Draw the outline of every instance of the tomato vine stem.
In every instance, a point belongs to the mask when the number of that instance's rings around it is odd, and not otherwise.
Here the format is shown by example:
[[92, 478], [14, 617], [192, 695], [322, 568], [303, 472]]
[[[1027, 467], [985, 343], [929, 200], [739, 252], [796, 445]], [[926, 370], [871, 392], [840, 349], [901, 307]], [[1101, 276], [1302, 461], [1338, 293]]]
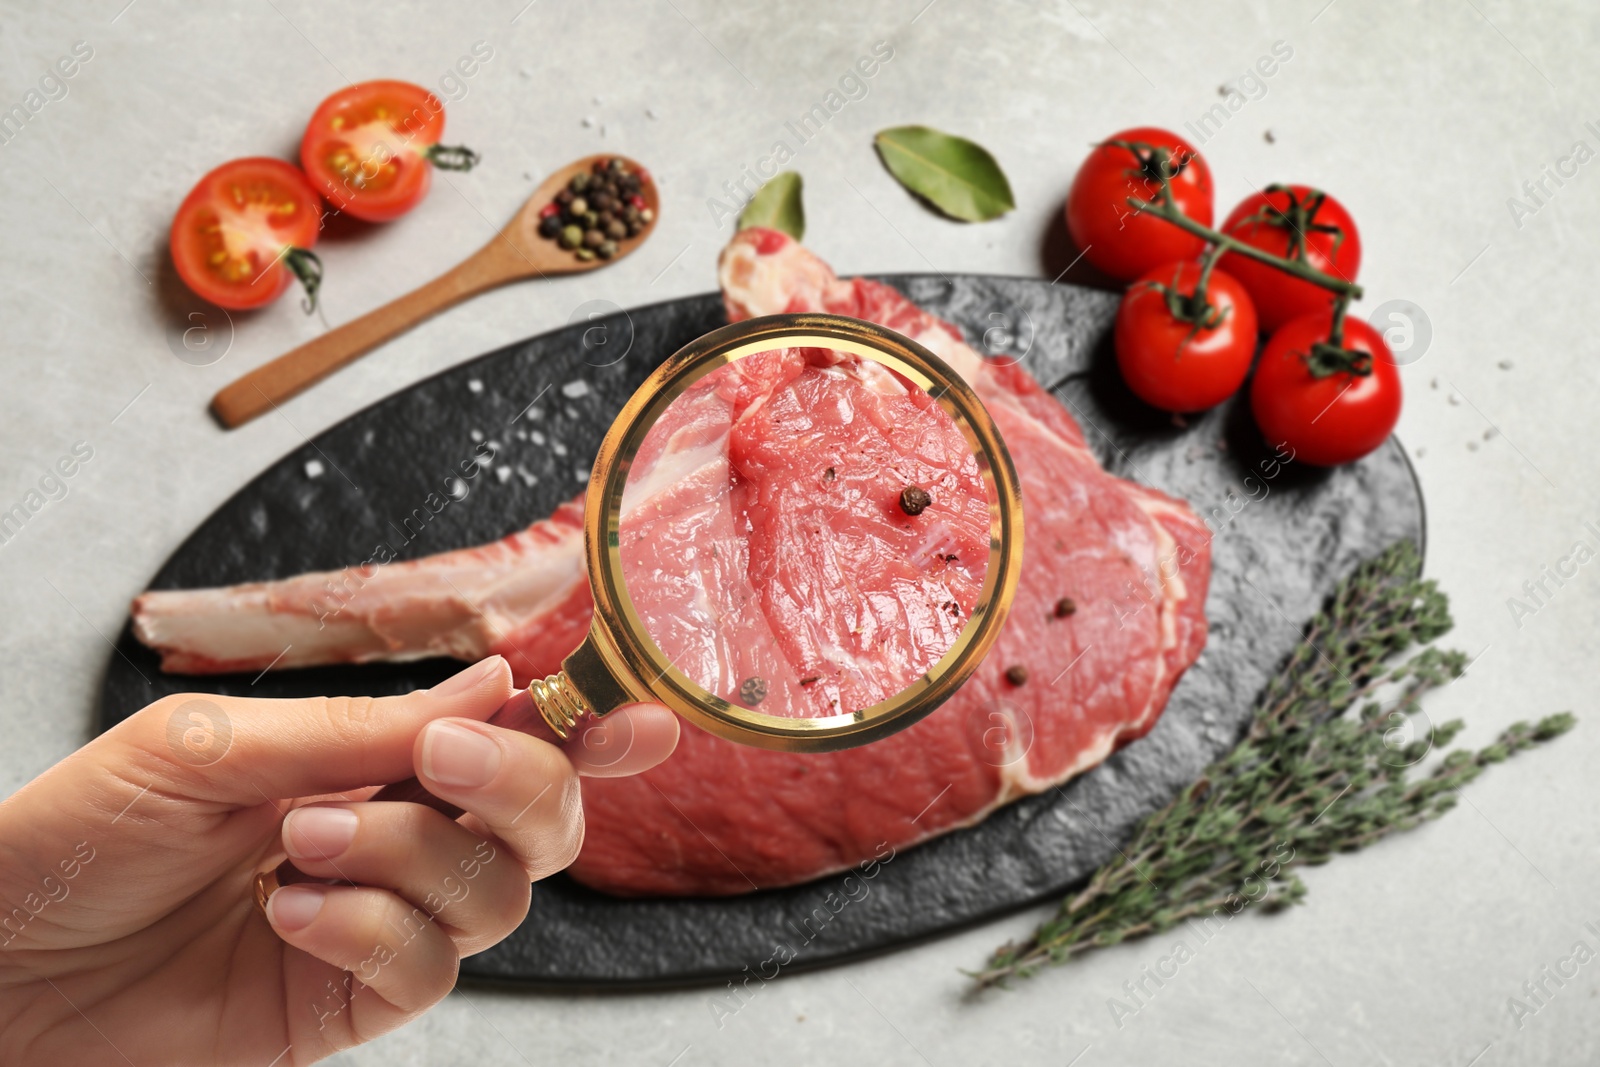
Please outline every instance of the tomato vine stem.
[[315, 312], [323, 273], [323, 268], [320, 258], [308, 249], [292, 247], [287, 250], [283, 258], [285, 265], [293, 272], [304, 288], [305, 296], [301, 306], [307, 315]]
[[1131, 195], [1126, 202], [1137, 211], [1148, 212], [1220, 248], [1251, 258], [1349, 299], [1358, 299], [1364, 294], [1360, 285], [1321, 272], [1301, 261], [1286, 259], [1250, 245], [1217, 230], [1200, 224], [1179, 211], [1171, 201], [1159, 196], [1154, 201], [1146, 201]]

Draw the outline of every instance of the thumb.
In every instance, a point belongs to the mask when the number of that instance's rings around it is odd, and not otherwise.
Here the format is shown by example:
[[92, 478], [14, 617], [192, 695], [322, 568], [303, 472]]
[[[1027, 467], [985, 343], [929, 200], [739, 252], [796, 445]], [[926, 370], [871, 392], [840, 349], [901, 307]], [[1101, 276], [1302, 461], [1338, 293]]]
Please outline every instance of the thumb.
[[391, 697], [318, 697], [281, 700], [183, 694], [158, 700], [96, 740], [109, 746], [102, 757], [148, 768], [176, 794], [217, 803], [246, 806], [272, 800], [344, 791], [401, 780], [411, 776], [414, 741], [426, 723], [445, 716], [486, 720], [512, 693], [511, 671], [504, 657], [491, 656], [429, 689]]

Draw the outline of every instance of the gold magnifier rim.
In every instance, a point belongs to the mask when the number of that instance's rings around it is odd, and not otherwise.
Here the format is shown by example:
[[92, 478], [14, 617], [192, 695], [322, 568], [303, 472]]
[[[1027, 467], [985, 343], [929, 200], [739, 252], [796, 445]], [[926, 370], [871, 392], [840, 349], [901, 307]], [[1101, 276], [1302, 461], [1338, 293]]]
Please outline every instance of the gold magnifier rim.
[[[839, 315], [810, 313], [754, 317], [713, 331], [678, 350], [658, 367], [626, 403], [598, 450], [585, 509], [585, 547], [596, 612], [590, 640], [611, 676], [636, 699], [657, 701], [704, 730], [728, 740], [773, 750], [821, 752], [868, 743], [914, 723], [940, 705], [971, 675], [996, 640], [1015, 593], [1022, 562], [1022, 507], [1015, 469], [996, 426], [976, 393], [951, 367], [924, 346], [880, 325]], [[696, 380], [746, 356], [783, 347], [813, 347], [849, 352], [889, 367], [928, 393], [957, 424], [977, 460], [990, 503], [990, 550], [979, 600], [956, 642], [926, 673], [890, 698], [858, 711], [813, 718], [772, 716], [729, 701], [702, 688], [676, 668], [648, 635], [623, 581], [618, 538], [623, 491], [637, 450], [661, 413]]]

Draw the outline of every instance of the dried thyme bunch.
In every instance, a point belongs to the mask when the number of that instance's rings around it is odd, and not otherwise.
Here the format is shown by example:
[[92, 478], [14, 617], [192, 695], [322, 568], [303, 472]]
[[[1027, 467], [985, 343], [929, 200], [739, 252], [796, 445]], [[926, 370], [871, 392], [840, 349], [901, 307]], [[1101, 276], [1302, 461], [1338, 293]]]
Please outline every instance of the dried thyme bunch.
[[[1265, 690], [1245, 739], [1181, 795], [1145, 820], [1119, 856], [1102, 867], [1024, 942], [999, 948], [983, 970], [972, 975], [982, 988], [1101, 947], [1163, 931], [1189, 919], [1226, 918], [1253, 904], [1270, 912], [1302, 901], [1307, 889], [1293, 868], [1325, 862], [1336, 852], [1357, 850], [1392, 832], [1407, 830], [1454, 807], [1457, 791], [1489, 765], [1569, 730], [1574, 718], [1563, 712], [1531, 725], [1518, 722], [1482, 751], [1451, 751], [1425, 776], [1411, 779], [1409, 771], [1435, 747], [1446, 748], [1462, 727], [1458, 720], [1430, 729], [1418, 711], [1418, 699], [1460, 675], [1468, 662], [1462, 653], [1428, 648], [1393, 668], [1386, 665], [1406, 649], [1432, 641], [1452, 627], [1447, 598], [1421, 577], [1415, 546], [1404, 540], [1361, 566], [1341, 583], [1326, 610], [1313, 619], [1301, 643]], [[1361, 703], [1356, 717], [1342, 714]]]

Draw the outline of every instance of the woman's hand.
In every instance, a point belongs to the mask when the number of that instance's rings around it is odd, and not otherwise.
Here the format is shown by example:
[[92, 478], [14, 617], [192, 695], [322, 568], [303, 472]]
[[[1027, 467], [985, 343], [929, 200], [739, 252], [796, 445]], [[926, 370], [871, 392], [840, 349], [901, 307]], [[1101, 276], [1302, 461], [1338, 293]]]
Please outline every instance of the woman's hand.
[[[514, 929], [529, 909], [530, 885], [573, 861], [584, 837], [578, 775], [635, 774], [667, 758], [678, 737], [677, 720], [664, 708], [645, 704], [617, 710], [563, 748], [484, 721], [512, 696], [511, 670], [495, 656], [430, 689], [399, 697], [260, 700], [194, 695], [164, 698], [114, 727], [0, 803], [0, 1062], [7, 1064], [198, 1064], [303, 1065], [390, 1031], [422, 1013], [452, 989], [460, 957], [489, 948]], [[354, 882], [348, 886], [289, 885], [274, 892], [264, 919], [252, 898], [255, 872], [275, 866], [287, 854], [304, 873]], [[355, 801], [414, 773], [432, 794], [468, 812], [457, 822], [422, 804]]]

